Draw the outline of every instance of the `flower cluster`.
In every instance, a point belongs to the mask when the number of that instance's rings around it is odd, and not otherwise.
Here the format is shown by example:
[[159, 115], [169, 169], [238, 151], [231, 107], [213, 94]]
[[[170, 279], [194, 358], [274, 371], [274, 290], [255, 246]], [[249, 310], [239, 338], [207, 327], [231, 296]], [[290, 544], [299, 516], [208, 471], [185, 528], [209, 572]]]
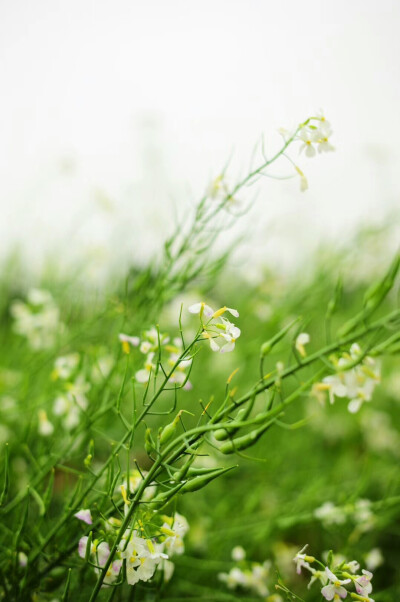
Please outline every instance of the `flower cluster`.
[[[219, 573], [218, 577], [220, 581], [224, 582], [229, 589], [234, 590], [240, 588], [249, 590], [262, 598], [266, 598], [270, 594], [267, 584], [271, 570], [271, 562], [267, 560], [263, 564], [245, 561], [246, 554], [244, 549], [240, 546], [235, 546], [232, 551], [232, 559], [238, 563], [227, 573]], [[275, 595], [272, 599], [277, 602], [283, 599], [279, 596]]]
[[[326, 565], [318, 560], [313, 556], [307, 555], [306, 550], [307, 546], [304, 546], [295, 556], [293, 560], [296, 565], [298, 575], [304, 567], [312, 575], [308, 585], [309, 589], [314, 583], [319, 583], [321, 587], [321, 593], [324, 598], [329, 601], [339, 602], [339, 600], [346, 598], [349, 592], [352, 598], [361, 602], [375, 602], [370, 596], [372, 589], [372, 581], [373, 573], [365, 569], [360, 572], [360, 564], [355, 560], [348, 562], [342, 558], [339, 564], [331, 555], [330, 562]], [[353, 585], [355, 592], [350, 593], [346, 586]]]
[[330, 501], [326, 502], [320, 507], [314, 510], [314, 516], [326, 526], [337, 525], [343, 524], [350, 519], [358, 526], [358, 530], [364, 532], [370, 530], [373, 526], [375, 521], [375, 517], [371, 507], [373, 503], [367, 499], [358, 499], [353, 503], [342, 506], [337, 506]]
[[380, 381], [380, 365], [376, 360], [369, 356], [363, 354], [359, 344], [353, 344], [350, 349], [349, 353], [345, 353], [339, 358], [333, 357], [331, 359], [336, 370], [335, 374], [325, 377], [321, 383], [316, 383], [313, 388], [313, 393], [322, 403], [325, 399], [326, 392], [332, 405], [336, 397], [342, 398], [345, 397], [349, 398], [348, 408], [349, 412], [354, 413], [358, 412], [364, 402], [371, 401], [373, 392], [376, 386]]
[[60, 388], [53, 405], [53, 412], [55, 416], [60, 417], [63, 427], [67, 430], [72, 430], [79, 424], [82, 412], [86, 411], [89, 404], [86, 394], [90, 390], [91, 386], [86, 380], [84, 374], [79, 372], [80, 358], [79, 353], [72, 353], [65, 356], [59, 357], [55, 360], [52, 379], [59, 382]]
[[129, 336], [125, 334], [120, 334], [119, 338], [126, 353], [129, 353], [130, 346], [138, 347], [140, 352], [146, 356], [143, 368], [135, 372], [135, 380], [140, 383], [147, 383], [152, 376], [154, 376], [157, 370], [157, 359], [161, 352], [166, 352], [168, 356], [166, 361], [168, 373], [172, 372], [169, 378], [169, 382], [180, 386], [186, 390], [192, 389], [192, 385], [188, 379], [187, 371], [190, 367], [192, 362], [191, 358], [179, 360], [184, 351], [181, 339], [176, 337], [171, 341], [169, 335], [160, 333], [155, 327], [143, 332], [143, 337]]
[[[94, 570], [97, 575], [99, 574], [109, 558], [110, 552], [109, 544], [105, 541], [94, 540], [90, 545], [89, 556], [91, 563], [95, 565]], [[121, 570], [122, 564], [122, 559], [118, 558], [113, 561], [107, 571], [104, 581], [104, 585], [112, 585], [117, 579]], [[81, 558], [85, 558], [87, 554], [88, 538], [89, 537], [85, 536], [80, 539], [78, 547], [78, 553]]]
[[[292, 141], [297, 141], [301, 143], [299, 153], [303, 152], [309, 158], [313, 157], [318, 153], [333, 151], [334, 148], [330, 141], [332, 133], [331, 125], [320, 110], [315, 116], [310, 118], [294, 130], [290, 131], [283, 128], [279, 130], [287, 146]], [[297, 174], [300, 178], [300, 190], [304, 191], [308, 189], [308, 184], [307, 179], [300, 167], [290, 160], [293, 164]]]
[[[148, 582], [152, 578], [157, 570], [162, 571], [164, 580], [168, 582], [174, 571], [174, 565], [170, 558], [184, 553], [184, 537], [189, 529], [189, 525], [184, 517], [176, 512], [173, 516], [159, 515], [141, 510], [140, 518], [136, 518], [131, 527], [126, 530], [118, 545], [116, 554], [107, 571], [104, 581], [104, 585], [110, 585], [116, 582], [118, 578], [122, 579], [124, 564], [127, 583], [133, 586], [140, 581]], [[110, 555], [110, 546], [106, 540], [94, 540], [90, 545], [90, 550], [88, 550], [89, 540], [85, 535], [79, 540], [78, 551], [81, 558], [89, 558], [95, 566], [94, 570], [98, 574], [105, 565]], [[121, 526], [121, 520], [112, 517], [105, 522], [104, 533], [106, 537], [115, 535]], [[75, 514], [76, 518], [91, 525], [93, 521], [90, 510], [83, 509]], [[142, 476], [133, 475], [129, 482], [133, 487], [140, 482]], [[121, 488], [125, 502], [125, 509], [130, 505], [126, 495], [125, 487], [127, 480]]]
[[332, 151], [335, 149], [330, 142], [329, 139], [332, 134], [332, 130], [329, 122], [325, 119], [324, 114], [320, 113], [313, 119], [309, 120], [309, 122], [302, 126], [296, 138], [303, 143], [300, 148], [300, 153], [304, 151], [306, 156], [311, 158], [315, 156], [318, 149], [319, 153]]
[[26, 302], [18, 300], [13, 302], [10, 309], [12, 317], [14, 318], [14, 331], [18, 334], [25, 337], [33, 350], [37, 350], [48, 349], [54, 346], [57, 337], [64, 329], [64, 325], [60, 320], [60, 313], [51, 294], [47, 291], [36, 289], [32, 289], [28, 292]]
[[202, 334], [204, 338], [208, 340], [212, 351], [217, 352], [224, 353], [233, 351], [235, 347], [235, 343], [241, 333], [240, 329], [222, 315], [228, 312], [235, 317], [239, 317], [239, 312], [235, 309], [229, 308], [225, 306], [215, 311], [203, 302], [199, 302], [189, 307], [189, 312], [193, 314], [199, 314], [203, 326], [203, 330]]

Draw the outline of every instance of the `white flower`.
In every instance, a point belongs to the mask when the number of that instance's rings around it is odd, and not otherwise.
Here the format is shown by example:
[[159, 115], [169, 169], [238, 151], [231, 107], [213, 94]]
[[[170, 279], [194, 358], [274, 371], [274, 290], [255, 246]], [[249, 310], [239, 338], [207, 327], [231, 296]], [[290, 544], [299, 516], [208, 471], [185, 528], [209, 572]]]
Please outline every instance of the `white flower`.
[[153, 542], [149, 539], [145, 539], [137, 536], [136, 531], [127, 531], [125, 535], [126, 537], [122, 539], [119, 548], [121, 558], [126, 560], [126, 570], [127, 580], [130, 585], [135, 585], [139, 580], [148, 581], [153, 576], [158, 564], [164, 559], [168, 559], [168, 556], [162, 552], [162, 546]]
[[160, 530], [163, 534], [167, 536], [164, 542], [166, 550], [169, 556], [172, 556], [176, 554], [181, 555], [184, 551], [184, 545], [183, 538], [189, 529], [189, 525], [185, 517], [175, 512], [175, 515], [171, 518], [167, 518]]
[[356, 578], [354, 582], [355, 587], [358, 594], [366, 597], [372, 591], [372, 587], [371, 580], [373, 577], [373, 573], [367, 570], [363, 569], [362, 571], [363, 575]]
[[303, 127], [299, 134], [299, 138], [303, 143], [299, 150], [300, 154], [304, 150], [307, 157], [314, 157], [316, 153], [316, 149], [313, 145], [317, 140], [315, 133], [307, 127]]
[[309, 569], [310, 567], [309, 563], [312, 562], [311, 563], [315, 561], [315, 558], [304, 553], [308, 546], [308, 544], [306, 544], [295, 556], [293, 559], [296, 565], [296, 570], [297, 574], [301, 574], [301, 568], [305, 568]]
[[55, 361], [52, 376], [53, 379], [61, 379], [65, 380], [69, 378], [77, 367], [79, 363], [79, 353], [72, 353], [65, 356], [58, 357]]
[[168, 583], [171, 579], [173, 575], [175, 567], [174, 563], [166, 559], [163, 559], [160, 564], [159, 566], [162, 571], [163, 569], [164, 577], [164, 582]]
[[300, 355], [304, 358], [306, 355], [305, 345], [309, 343], [310, 341], [310, 335], [307, 333], [303, 332], [298, 335], [295, 342], [295, 346]]
[[49, 436], [53, 434], [54, 430], [54, 425], [48, 420], [46, 412], [43, 410], [39, 410], [38, 415], [39, 419], [39, 423], [38, 430], [40, 435], [45, 436]]
[[147, 383], [149, 380], [151, 374], [155, 372], [156, 366], [153, 361], [155, 354], [154, 352], [150, 352], [147, 357], [144, 365], [144, 369], [142, 369], [136, 372], [135, 375], [136, 380], [140, 383]]
[[86, 382], [83, 375], [79, 375], [73, 383], [67, 383], [66, 386], [67, 391], [67, 395], [70, 400], [75, 402], [80, 409], [85, 410], [88, 406], [88, 400], [85, 394], [89, 391], [91, 387], [90, 383]]
[[370, 551], [365, 557], [365, 563], [367, 567], [368, 570], [373, 571], [384, 563], [384, 558], [380, 549], [378, 548], [374, 548], [370, 550]]
[[236, 339], [241, 335], [241, 330], [223, 316], [224, 313], [228, 312], [235, 317], [239, 317], [239, 312], [235, 309], [224, 306], [215, 311], [203, 302], [192, 305], [189, 309], [190, 313], [198, 313], [201, 319], [204, 314], [209, 320], [205, 325], [202, 336], [209, 341], [212, 351], [224, 353], [233, 351]]
[[247, 587], [248, 582], [248, 578], [242, 570], [237, 567], [233, 567], [228, 573], [219, 573], [218, 576], [219, 580], [225, 583], [229, 589], [233, 590], [240, 586], [243, 587]]
[[236, 546], [232, 549], [231, 554], [231, 556], [234, 561], [238, 562], [244, 560], [246, 556], [246, 552], [242, 546]]
[[20, 335], [26, 337], [31, 348], [35, 350], [48, 349], [54, 346], [57, 335], [63, 331], [64, 327], [59, 318], [59, 310], [54, 301], [50, 293], [33, 289], [28, 294], [28, 304], [21, 301], [15, 301], [11, 304], [10, 311], [14, 319], [14, 331]]
[[81, 510], [74, 514], [75, 517], [89, 525], [93, 524], [93, 522], [90, 509], [81, 509]]
[[360, 564], [355, 560], [349, 562], [348, 563], [347, 561], [343, 568], [347, 570], [351, 573], [354, 574], [359, 570], [360, 566]]
[[325, 571], [328, 578], [331, 583], [325, 586], [321, 589], [321, 593], [328, 601], [338, 598], [346, 598], [348, 591], [342, 586], [351, 582], [351, 579], [347, 579], [343, 580], [338, 579], [334, 573], [333, 574], [327, 566]]
[[262, 565], [257, 563], [253, 564], [247, 578], [247, 586], [251, 588], [259, 596], [264, 598], [269, 595], [269, 591], [266, 582], [270, 572], [271, 564], [269, 561], [265, 561]]
[[325, 571], [314, 569], [313, 567], [309, 566], [306, 568], [311, 572], [312, 576], [310, 581], [307, 587], [310, 589], [313, 583], [318, 580], [322, 585], [326, 585], [328, 581], [328, 577]]
[[314, 510], [314, 514], [316, 518], [320, 520], [326, 525], [341, 524], [345, 523], [346, 519], [346, 514], [342, 509], [335, 506], [331, 501], [326, 502], [320, 507]]
[[356, 523], [361, 524], [372, 524], [374, 520], [374, 516], [373, 512], [371, 508], [371, 501], [367, 499], [360, 499], [355, 502], [354, 507], [353, 517]]
[[207, 318], [211, 318], [214, 314], [214, 310], [203, 302], [199, 302], [192, 305], [188, 308], [188, 311], [193, 314], [199, 314], [201, 318], [203, 315]]
[[[108, 568], [105, 576], [103, 582], [104, 585], [112, 585], [117, 579], [119, 575], [120, 571], [122, 567], [122, 560], [118, 559], [112, 562]], [[100, 574], [101, 570], [99, 569], [95, 569], [96, 574]]]
[[143, 341], [140, 345], [140, 347], [139, 349], [142, 354], [147, 355], [151, 350], [153, 346], [151, 342], [146, 340], [147, 341]]
[[[95, 557], [96, 561], [99, 566], [103, 567], [107, 561], [110, 553], [110, 549], [108, 543], [104, 541], [100, 543], [96, 540], [91, 542], [90, 555]], [[79, 540], [78, 549], [78, 553], [81, 558], [85, 558], [88, 540], [88, 536], [84, 536]]]
[[47, 305], [53, 302], [52, 295], [47, 291], [39, 289], [34, 288], [29, 290], [27, 296], [28, 303], [35, 306]]
[[334, 403], [334, 397], [347, 397], [351, 400], [348, 405], [348, 410], [352, 413], [358, 412], [363, 402], [371, 401], [376, 384], [380, 382], [380, 365], [372, 358], [368, 356], [364, 357], [354, 368], [346, 369], [346, 366], [359, 358], [361, 354], [360, 347], [356, 344], [350, 348], [350, 354], [344, 354], [337, 362], [337, 373], [323, 379], [322, 384], [326, 386], [329, 394], [330, 403]]
[[[203, 336], [209, 340], [211, 349], [215, 352], [226, 353], [234, 350], [236, 341], [240, 336], [241, 332], [239, 328], [225, 318], [221, 317], [221, 322], [215, 324], [216, 329], [211, 332], [207, 331], [203, 331]], [[218, 344], [218, 340], [220, 343], [222, 338], [222, 344]]]
[[21, 567], [26, 567], [28, 563], [28, 559], [27, 555], [23, 552], [19, 552], [18, 555], [18, 562]]
[[315, 138], [318, 145], [318, 151], [319, 153], [323, 152], [327, 152], [335, 150], [333, 146], [329, 141], [329, 137], [333, 134], [329, 123], [323, 120], [319, 126], [316, 132]]
[[123, 351], [127, 354], [130, 352], [130, 346], [136, 347], [139, 345], [140, 341], [139, 337], [135, 336], [126, 335], [126, 334], [121, 333], [117, 336], [122, 344]]

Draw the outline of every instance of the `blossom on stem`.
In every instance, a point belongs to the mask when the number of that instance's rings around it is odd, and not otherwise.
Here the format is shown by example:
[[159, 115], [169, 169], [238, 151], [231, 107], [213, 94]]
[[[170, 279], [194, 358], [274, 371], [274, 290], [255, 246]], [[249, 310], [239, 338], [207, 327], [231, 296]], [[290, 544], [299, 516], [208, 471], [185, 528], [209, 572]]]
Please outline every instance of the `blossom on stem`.
[[185, 517], [176, 512], [173, 517], [164, 517], [165, 521], [160, 530], [162, 534], [166, 536], [164, 543], [169, 557], [176, 554], [181, 555], [184, 551], [184, 545], [183, 538], [189, 529], [189, 525]]
[[76, 517], [76, 518], [84, 522], [89, 525], [93, 524], [93, 522], [90, 509], [82, 509], [73, 515]]
[[235, 347], [236, 339], [240, 337], [241, 332], [239, 328], [222, 315], [227, 312], [235, 317], [239, 317], [239, 312], [235, 309], [224, 306], [215, 311], [203, 302], [192, 305], [189, 309], [189, 312], [199, 314], [201, 320], [203, 315], [209, 318], [202, 333], [203, 337], [208, 340], [212, 351], [224, 353], [231, 352]]
[[243, 547], [241, 546], [235, 546], [232, 550], [231, 552], [231, 556], [234, 561], [239, 562], [245, 559], [246, 555], [246, 553]]
[[326, 566], [325, 571], [330, 583], [321, 589], [321, 593], [328, 601], [342, 598], [346, 598], [348, 592], [343, 586], [351, 582], [351, 579], [347, 579], [341, 580]]
[[80, 358], [78, 353], [72, 353], [65, 356], [61, 356], [57, 358], [54, 363], [54, 369], [51, 376], [53, 380], [59, 379], [64, 380], [69, 379], [77, 367], [79, 363]]
[[301, 332], [297, 337], [295, 343], [295, 347], [303, 359], [306, 355], [305, 345], [309, 343], [310, 341], [310, 335], [305, 332]]
[[373, 573], [367, 570], [363, 569], [362, 572], [362, 576], [358, 576], [354, 581], [354, 583], [356, 590], [359, 595], [366, 596], [372, 591], [372, 587], [371, 580], [373, 576]]
[[130, 352], [130, 346], [136, 347], [138, 346], [140, 342], [140, 338], [136, 336], [132, 336], [121, 333], [118, 336], [118, 337], [122, 345], [122, 346], [124, 353], [129, 354]]
[[40, 435], [45, 436], [49, 436], [53, 434], [54, 430], [54, 426], [49, 420], [47, 416], [47, 413], [43, 410], [39, 410], [38, 414], [39, 422], [38, 430]]
[[308, 555], [304, 553], [308, 546], [308, 544], [306, 544], [295, 556], [293, 559], [296, 565], [296, 570], [297, 574], [301, 574], [301, 568], [309, 568], [309, 563], [313, 563], [315, 561], [315, 557], [311, 556]]
[[[323, 378], [322, 383], [318, 383], [315, 388], [319, 393], [326, 389], [331, 404], [335, 402], [335, 397], [341, 398], [345, 397], [349, 398], [348, 409], [350, 413], [356, 413], [360, 408], [363, 403], [371, 401], [373, 392], [376, 386], [380, 381], [380, 365], [376, 360], [368, 356], [362, 356], [362, 352], [359, 345], [355, 344], [350, 348], [350, 352], [342, 355], [336, 362], [337, 373]], [[358, 361], [360, 362], [352, 367], [353, 364]]]
[[154, 352], [150, 352], [147, 357], [144, 365], [144, 369], [142, 369], [136, 372], [135, 375], [136, 380], [140, 383], [148, 383], [151, 373], [154, 373], [156, 366], [153, 361], [155, 354]]
[[136, 530], [132, 531], [128, 530], [119, 545], [120, 557], [126, 560], [126, 570], [127, 582], [131, 585], [135, 585], [139, 580], [148, 581], [153, 576], [158, 564], [164, 559], [168, 559], [168, 555], [162, 552], [162, 546], [156, 543], [153, 543], [151, 539], [146, 539], [138, 536]]

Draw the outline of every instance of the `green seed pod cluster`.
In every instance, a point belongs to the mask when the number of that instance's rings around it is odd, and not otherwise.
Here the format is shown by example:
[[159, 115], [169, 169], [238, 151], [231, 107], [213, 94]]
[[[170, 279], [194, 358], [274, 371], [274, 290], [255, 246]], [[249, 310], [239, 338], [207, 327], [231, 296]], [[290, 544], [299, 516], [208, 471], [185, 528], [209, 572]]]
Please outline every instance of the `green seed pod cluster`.
[[221, 476], [235, 467], [229, 467], [227, 468], [215, 469], [209, 472], [209, 474], [204, 475], [195, 477], [185, 483], [181, 489], [181, 493], [187, 493], [196, 491], [204, 487], [213, 480]]
[[[226, 428], [222, 428], [215, 431], [214, 436], [218, 441], [223, 441], [227, 439], [238, 430], [239, 427], [227, 426]], [[235, 418], [234, 422], [239, 421], [244, 421], [247, 417], [247, 408], [241, 408]]]
[[258, 429], [256, 429], [245, 435], [234, 439], [223, 444], [219, 449], [223, 454], [231, 454], [248, 448], [255, 444], [260, 438], [271, 426], [275, 420], [271, 420]]

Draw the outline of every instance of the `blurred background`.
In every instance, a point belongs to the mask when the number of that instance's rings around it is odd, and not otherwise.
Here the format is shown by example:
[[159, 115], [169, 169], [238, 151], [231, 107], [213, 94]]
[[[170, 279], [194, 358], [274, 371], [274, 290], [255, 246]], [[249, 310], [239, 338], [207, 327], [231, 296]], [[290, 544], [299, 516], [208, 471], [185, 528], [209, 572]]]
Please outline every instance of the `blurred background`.
[[[0, 120], [0, 253], [3, 258], [18, 247], [31, 272], [39, 269], [50, 252], [66, 267], [87, 257], [88, 275], [96, 280], [132, 262], [145, 262], [160, 246], [173, 222], [190, 208], [229, 159], [232, 181], [247, 172], [252, 151], [263, 133], [268, 154], [280, 146], [279, 127], [291, 127], [322, 108], [333, 127], [336, 152], [310, 159], [302, 156], [298, 161], [309, 180], [309, 191], [301, 194], [297, 178], [286, 180], [263, 179], [257, 187], [257, 201], [246, 218], [252, 229], [252, 241], [246, 241], [237, 265], [246, 268], [270, 261], [280, 268], [291, 266], [324, 239], [340, 243], [363, 223], [381, 224], [399, 206], [400, 122], [400, 53], [398, 31], [400, 4], [391, 0], [326, 1], [205, 0], [200, 4], [180, 0], [139, 2], [132, 0], [43, 0], [33, 3], [21, 0], [3, 2], [0, 9], [0, 78], [2, 85]], [[281, 173], [293, 174], [288, 163]]]

